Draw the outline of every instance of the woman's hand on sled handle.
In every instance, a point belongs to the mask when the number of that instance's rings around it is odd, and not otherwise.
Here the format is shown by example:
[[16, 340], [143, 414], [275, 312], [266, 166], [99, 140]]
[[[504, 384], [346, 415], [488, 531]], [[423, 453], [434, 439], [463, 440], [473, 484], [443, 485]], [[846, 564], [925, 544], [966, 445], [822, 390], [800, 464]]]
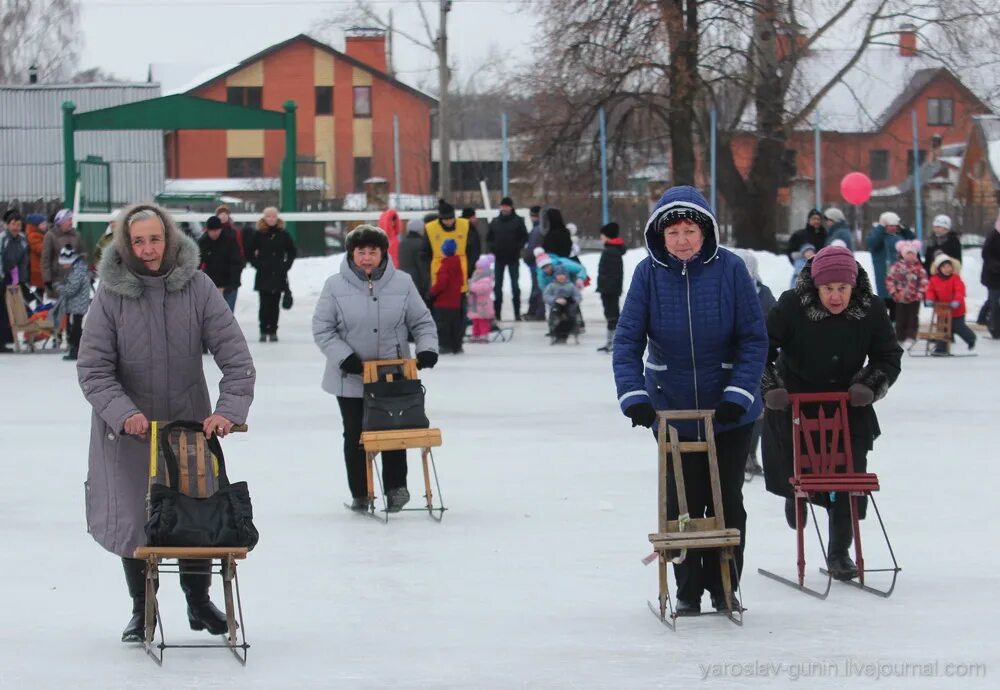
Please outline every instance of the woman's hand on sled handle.
[[124, 423], [124, 433], [130, 435], [143, 437], [149, 430], [149, 422], [145, 416], [141, 413], [136, 413], [126, 419]]
[[203, 428], [206, 438], [210, 438], [214, 435], [223, 437], [234, 431], [236, 425], [219, 414], [214, 414], [204, 420], [203, 424]]

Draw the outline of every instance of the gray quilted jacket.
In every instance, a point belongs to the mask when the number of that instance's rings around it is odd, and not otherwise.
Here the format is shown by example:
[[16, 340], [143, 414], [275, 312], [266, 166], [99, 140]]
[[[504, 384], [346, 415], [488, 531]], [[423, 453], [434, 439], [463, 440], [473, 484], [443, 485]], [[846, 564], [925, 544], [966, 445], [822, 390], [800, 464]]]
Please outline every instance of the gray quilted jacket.
[[345, 256], [340, 271], [327, 279], [315, 309], [313, 320], [313, 338], [327, 359], [322, 389], [336, 396], [359, 398], [363, 395], [362, 376], [342, 373], [340, 363], [354, 352], [362, 360], [409, 358], [412, 354], [407, 336], [412, 332], [417, 352], [439, 350], [436, 327], [430, 312], [409, 275], [394, 268], [391, 262], [384, 262], [382, 273], [370, 281], [362, 278]]
[[135, 547], [146, 544], [143, 527], [146, 520], [145, 499], [148, 481], [148, 440], [122, 434], [125, 419], [140, 411], [149, 421], [203, 420], [214, 412], [203, 370], [202, 343], [207, 345], [222, 373], [215, 412], [235, 423], [245, 423], [254, 395], [255, 369], [242, 331], [211, 279], [198, 270], [200, 253], [195, 242], [179, 233], [166, 213], [157, 208], [167, 226], [169, 251], [175, 253], [173, 268], [163, 276], [140, 275], [131, 270], [120, 254], [127, 241], [119, 237], [104, 250], [98, 271], [100, 285], [85, 321], [77, 366], [79, 383], [86, 399], [93, 408], [86, 496], [88, 532], [106, 549], [122, 557], [132, 557]]

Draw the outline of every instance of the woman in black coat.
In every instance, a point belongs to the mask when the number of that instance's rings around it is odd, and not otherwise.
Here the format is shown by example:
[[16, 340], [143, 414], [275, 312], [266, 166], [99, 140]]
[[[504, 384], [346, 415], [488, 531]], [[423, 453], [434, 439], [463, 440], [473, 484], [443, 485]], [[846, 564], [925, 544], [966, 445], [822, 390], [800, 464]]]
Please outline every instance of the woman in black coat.
[[[902, 350], [896, 340], [883, 301], [874, 294], [868, 276], [845, 247], [828, 247], [819, 252], [802, 270], [795, 288], [784, 293], [767, 318], [770, 354], [761, 385], [766, 403], [763, 454], [766, 489], [786, 499], [786, 518], [794, 529], [794, 501], [789, 479], [793, 474], [792, 430], [789, 393], [847, 392], [850, 396], [849, 419], [854, 472], [866, 472], [867, 454], [881, 433], [872, 403], [883, 398], [900, 373]], [[813, 503], [826, 507], [830, 514], [828, 569], [835, 578], [847, 580], [857, 576], [857, 569], [847, 552], [853, 537], [849, 501], [816, 498]], [[859, 510], [864, 517], [866, 502], [860, 501]]]
[[823, 213], [817, 209], [811, 209], [807, 217], [807, 222], [806, 226], [792, 233], [787, 243], [787, 254], [790, 262], [794, 265], [801, 256], [800, 250], [803, 245], [810, 244], [818, 251], [826, 245], [827, 231], [823, 223]]
[[572, 237], [569, 230], [563, 220], [560, 210], [555, 208], [550, 208], [545, 211], [543, 221], [544, 235], [542, 246], [546, 253], [568, 259], [572, 254]]
[[297, 255], [296, 247], [290, 235], [284, 228], [284, 222], [279, 218], [277, 208], [267, 207], [258, 221], [251, 245], [247, 252], [247, 258], [256, 271], [254, 289], [259, 293], [260, 301], [259, 315], [260, 333], [260, 342], [270, 341], [277, 342], [277, 334], [281, 295], [288, 287], [288, 273]]
[[926, 245], [924, 266], [929, 275], [933, 275], [934, 258], [941, 253], [959, 261], [963, 259], [961, 242], [957, 234], [952, 228], [952, 223], [950, 217], [942, 214], [935, 217], [932, 224], [933, 232]]

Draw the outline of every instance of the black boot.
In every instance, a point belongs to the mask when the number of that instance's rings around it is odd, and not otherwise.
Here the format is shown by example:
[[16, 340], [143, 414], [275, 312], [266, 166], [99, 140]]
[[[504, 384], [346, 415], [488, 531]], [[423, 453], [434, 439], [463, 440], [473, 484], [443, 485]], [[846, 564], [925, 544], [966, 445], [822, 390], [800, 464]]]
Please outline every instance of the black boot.
[[700, 601], [692, 602], [687, 601], [678, 598], [676, 602], [675, 612], [676, 616], [681, 617], [696, 616], [700, 615], [701, 611]]
[[857, 567], [849, 555], [849, 550], [853, 537], [853, 528], [850, 511], [849, 498], [844, 495], [839, 497], [829, 508], [829, 547], [827, 563], [828, 570], [834, 579], [841, 580], [850, 580], [856, 578], [858, 574]]
[[142, 559], [121, 558], [123, 566], [128, 590], [133, 603], [132, 610], [132, 616], [122, 633], [121, 640], [126, 643], [143, 643], [145, 636], [144, 626], [145, 618], [145, 605], [146, 601], [145, 590], [146, 564]]
[[[787, 523], [791, 529], [796, 529], [795, 500], [794, 498], [785, 498], [785, 515]], [[803, 512], [803, 528], [808, 524], [808, 511], [804, 501], [803, 502], [802, 510]]]
[[187, 612], [190, 626], [192, 630], [206, 630], [213, 635], [222, 635], [228, 633], [228, 626], [226, 616], [210, 601], [209, 592], [211, 577], [209, 571], [212, 566], [204, 561], [192, 561], [186, 560], [180, 562], [181, 568], [180, 581], [187, 600], [188, 608]]

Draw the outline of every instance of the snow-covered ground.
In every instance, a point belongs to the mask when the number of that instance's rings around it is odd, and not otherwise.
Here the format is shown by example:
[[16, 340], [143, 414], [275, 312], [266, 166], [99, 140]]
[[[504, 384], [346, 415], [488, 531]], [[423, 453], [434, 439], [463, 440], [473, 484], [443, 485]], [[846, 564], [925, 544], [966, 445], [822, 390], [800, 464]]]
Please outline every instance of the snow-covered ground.
[[[880, 687], [995, 687], [1000, 659], [990, 605], [998, 584], [994, 490], [1000, 481], [995, 426], [1000, 344], [981, 337], [976, 359], [905, 359], [902, 377], [878, 408], [884, 431], [869, 462], [883, 481], [879, 503], [903, 571], [895, 594], [886, 601], [838, 584], [825, 603], [757, 575], [758, 567], [794, 572], [794, 533], [785, 526], [781, 500], [765, 493], [761, 480], [744, 487], [749, 520], [743, 595], [748, 611], [742, 629], [717, 616], [681, 621], [676, 634], [659, 624], [645, 606], [656, 593], [655, 567], [640, 564], [656, 525], [656, 448], [648, 433], [633, 429], [618, 410], [608, 357], [594, 351], [605, 339], [597, 296], [587, 295], [588, 331], [579, 346], [549, 347], [541, 324], [519, 324], [512, 343], [470, 346], [425, 375], [431, 421], [443, 429], [445, 444], [436, 455], [448, 511], [442, 524], [410, 512], [384, 525], [348, 513], [337, 402], [318, 387], [324, 365], [308, 327], [318, 290], [339, 258], [299, 260], [291, 276], [296, 308], [281, 315], [280, 344], [256, 343], [256, 296], [244, 288], [237, 309], [259, 369], [249, 433], [225, 441], [231, 477], [249, 482], [262, 541], [239, 570], [251, 653], [245, 670], [222, 650], [169, 650], [163, 668], [117, 640], [131, 610], [120, 564], [86, 535], [83, 504], [89, 413], [71, 365], [52, 355], [0, 357], [4, 412], [0, 419], [0, 688], [623, 688], [784, 685], [825, 688], [879, 680]], [[168, 634], [174, 642], [208, 641], [187, 629], [180, 587], [167, 575], [160, 595]], [[785, 258], [761, 254], [761, 272], [777, 294], [787, 285], [791, 270]], [[982, 300], [978, 262], [970, 254], [965, 272], [973, 312]], [[865, 531], [869, 567], [886, 563], [871, 519]], [[419, 495], [419, 468], [411, 462], [410, 489]], [[810, 573], [820, 564], [812, 542]], [[642, 253], [631, 252], [626, 265], [635, 265]], [[209, 362], [211, 385], [219, 375]]]

